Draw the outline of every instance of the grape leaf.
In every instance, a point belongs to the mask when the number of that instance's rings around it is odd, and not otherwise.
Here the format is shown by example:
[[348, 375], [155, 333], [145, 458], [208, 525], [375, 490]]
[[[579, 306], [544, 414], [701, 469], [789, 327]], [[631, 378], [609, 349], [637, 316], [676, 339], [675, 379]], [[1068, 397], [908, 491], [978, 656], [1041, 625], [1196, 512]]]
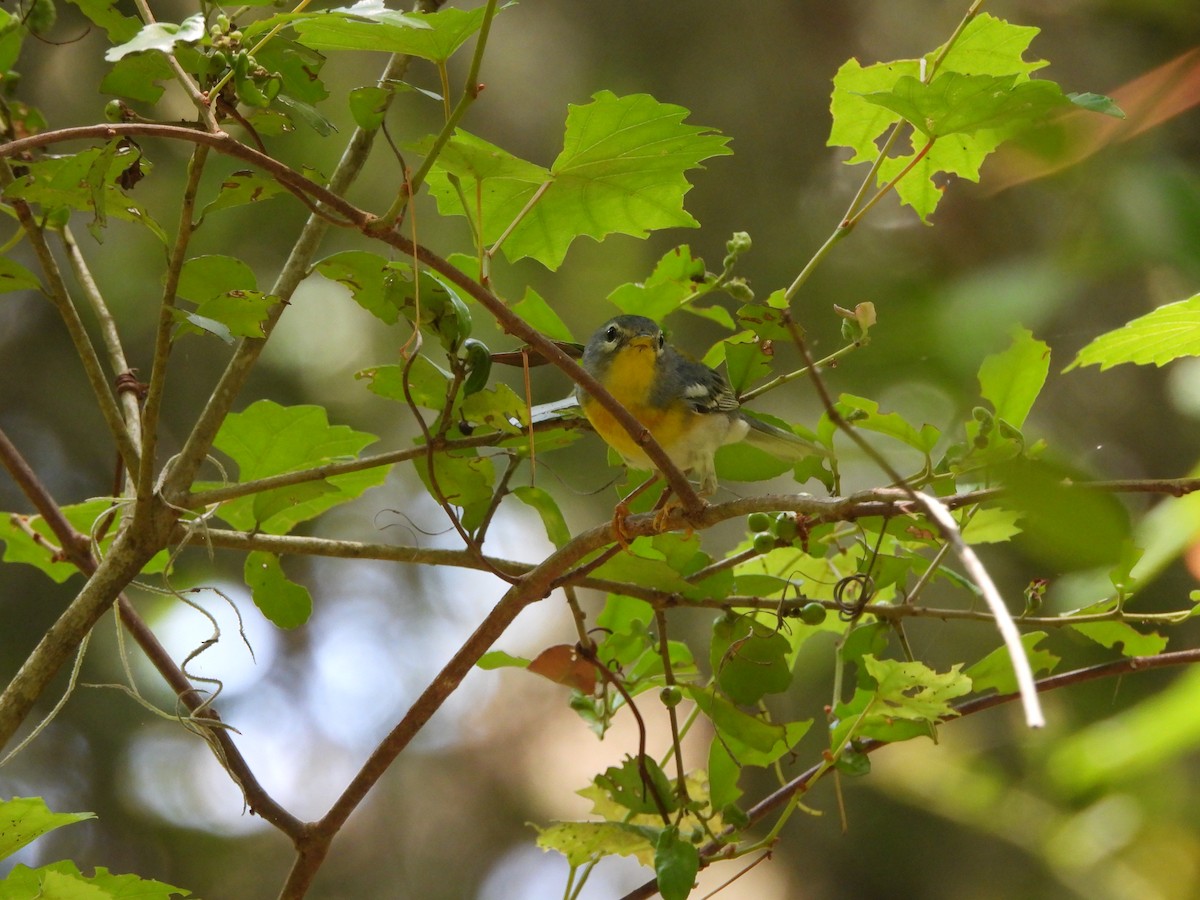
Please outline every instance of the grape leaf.
[[[229, 415], [217, 435], [213, 445], [236, 461], [242, 482], [322, 465], [356, 456], [361, 449], [376, 440], [375, 436], [338, 425], [329, 425], [324, 408], [317, 406], [284, 407], [270, 400], [258, 400], [242, 412]], [[387, 473], [384, 466], [259, 493], [221, 504], [218, 514], [233, 526], [245, 530], [257, 529], [270, 533], [287, 533], [295, 524], [312, 518], [332, 507], [358, 496], [368, 488], [382, 483]]]
[[75, 813], [52, 813], [41, 797], [31, 797], [0, 801], [0, 859], [6, 858], [44, 834], [68, 824], [95, 818], [95, 814], [89, 812]]

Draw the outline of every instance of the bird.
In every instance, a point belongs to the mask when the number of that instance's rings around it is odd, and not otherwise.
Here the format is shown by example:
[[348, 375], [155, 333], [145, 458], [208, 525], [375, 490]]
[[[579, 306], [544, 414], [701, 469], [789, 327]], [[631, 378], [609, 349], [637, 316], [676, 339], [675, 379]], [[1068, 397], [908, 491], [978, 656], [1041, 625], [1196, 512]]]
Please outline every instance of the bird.
[[[795, 462], [812, 455], [828, 456], [828, 450], [788, 432], [746, 415], [725, 377], [715, 370], [680, 353], [667, 340], [662, 328], [649, 317], [625, 314], [612, 318], [596, 331], [586, 345], [580, 365], [646, 428], [678, 469], [698, 480], [700, 497], [713, 496], [718, 486], [713, 456], [721, 446], [743, 440], [782, 459]], [[614, 417], [582, 387], [576, 387], [576, 397], [593, 430], [634, 469], [656, 469], [640, 444]]]

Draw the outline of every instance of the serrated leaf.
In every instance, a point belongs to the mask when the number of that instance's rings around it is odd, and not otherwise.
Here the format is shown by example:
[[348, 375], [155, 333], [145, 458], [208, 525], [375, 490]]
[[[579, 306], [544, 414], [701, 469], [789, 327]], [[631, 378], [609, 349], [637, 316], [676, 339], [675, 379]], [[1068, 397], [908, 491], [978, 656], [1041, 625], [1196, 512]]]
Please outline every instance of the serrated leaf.
[[[1023, 56], [1041, 29], [1031, 26], [1018, 26], [984, 12], [973, 18], [966, 26], [942, 61], [942, 70], [979, 75], [1005, 75], [1014, 74], [1025, 76], [1048, 65], [1043, 59], [1027, 60]], [[926, 60], [931, 63], [940, 50], [926, 54]]]
[[[993, 690], [999, 694], [1016, 693], [1018, 688], [1011, 657], [1006, 647], [1000, 646], [963, 671], [971, 679], [973, 691], [977, 693]], [[1061, 658], [1045, 650], [1038, 650], [1037, 646], [1047, 637], [1046, 632], [1028, 632], [1021, 635], [1021, 643], [1034, 675], [1053, 672]]]
[[[485, 142], [456, 133], [456, 141], [474, 149], [473, 168], [480, 169], [466, 181], [461, 160], [443, 153], [429, 184], [443, 214], [464, 214], [459, 193], [446, 177], [447, 173], [458, 176], [464, 194], [474, 202], [477, 182], [482, 178], [482, 242], [490, 245], [507, 232], [502, 251], [512, 261], [531, 256], [553, 270], [561, 264], [572, 241], [584, 234], [598, 240], [616, 232], [644, 238], [651, 230], [668, 227], [695, 227], [697, 223], [683, 208], [683, 197], [691, 187], [683, 174], [710, 157], [728, 154], [727, 138], [703, 127], [682, 124], [689, 112], [683, 107], [660, 103], [645, 93], [621, 97], [606, 91], [595, 94], [590, 104], [569, 107], [563, 149], [548, 172], [504, 154]], [[480, 164], [483, 149], [495, 156], [490, 177]], [[509, 228], [537, 192], [541, 195], [515, 226]], [[466, 212], [478, 226], [480, 217], [474, 207]]]
[[537, 844], [544, 850], [552, 850], [561, 853], [571, 867], [576, 868], [592, 861], [611, 855], [634, 856], [647, 865], [652, 863], [654, 845], [642, 830], [619, 822], [558, 822], [538, 830]]
[[997, 417], [1017, 429], [1022, 428], [1029, 413], [1044, 384], [1049, 371], [1051, 349], [1044, 342], [1034, 339], [1032, 333], [1024, 329], [1017, 329], [1013, 332], [1011, 344], [1005, 351], [988, 356], [981, 364], [978, 375], [982, 396], [991, 402]]
[[879, 659], [868, 652], [860, 658], [863, 682], [849, 701], [837, 704], [834, 713], [834, 725], [831, 731], [831, 747], [841, 749], [850, 737], [869, 737], [886, 741], [898, 741], [931, 734], [930, 729], [942, 719], [957, 715], [949, 701], [972, 691], [971, 680], [960, 671], [962, 664], [955, 664], [947, 673], [938, 673], [921, 663]]
[[7, 257], [0, 257], [0, 293], [12, 292], [26, 290], [42, 290], [42, 286], [38, 276], [22, 265]]
[[0, 859], [6, 858], [44, 834], [63, 826], [94, 818], [95, 814], [90, 812], [74, 813], [53, 813], [40, 797], [16, 798], [0, 802]]
[[348, 7], [337, 8], [323, 15], [302, 18], [294, 23], [300, 43], [318, 50], [369, 50], [411, 55], [436, 62], [444, 62], [482, 26], [486, 7], [479, 7], [470, 11], [449, 7], [427, 14], [408, 14], [387, 8], [381, 0], [363, 0]]
[[939, 138], [954, 134], [971, 135], [986, 129], [1008, 134], [1071, 104], [1056, 83], [1045, 81], [1017, 81], [1017, 75], [974, 75], [945, 71], [927, 83], [910, 75], [900, 76], [890, 90], [864, 94], [865, 101], [895, 112], [928, 137]]
[[[317, 406], [285, 407], [268, 400], [258, 400], [243, 411], [229, 415], [217, 435], [213, 445], [237, 462], [240, 480], [244, 482], [355, 457], [367, 445], [375, 441], [375, 436], [338, 425], [329, 425], [324, 408]], [[331, 477], [317, 482], [323, 486], [317, 489], [296, 485], [237, 499], [221, 505], [217, 514], [235, 527], [245, 530], [257, 529], [269, 533], [286, 533], [297, 524], [358, 496], [368, 488], [381, 483], [386, 476], [386, 468], [378, 467]], [[271, 513], [266, 519], [259, 519], [259, 511]]]
[[84, 876], [73, 861], [65, 860], [45, 865], [35, 869], [18, 864], [0, 883], [0, 900], [24, 900], [35, 897], [51, 900], [171, 900], [175, 898], [192, 896], [191, 892], [175, 886], [130, 874], [114, 874], [104, 867], [96, 866], [91, 876]]
[[1102, 371], [1116, 365], [1124, 363], [1164, 365], [1180, 357], [1200, 355], [1200, 293], [1188, 299], [1165, 305], [1097, 338], [1081, 349], [1066, 371], [1085, 365], [1099, 365]]
[[189, 17], [179, 24], [164, 22], [155, 22], [143, 26], [140, 31], [129, 40], [106, 51], [105, 59], [110, 62], [115, 62], [130, 54], [154, 50], [170, 54], [177, 43], [194, 43], [202, 39], [206, 33], [204, 15], [199, 13]]
[[398, 296], [388, 288], [395, 278], [404, 276], [409, 269], [401, 264], [397, 265], [379, 255], [365, 251], [346, 251], [321, 259], [313, 269], [329, 280], [338, 282], [348, 289], [358, 304], [388, 324], [395, 324], [399, 318]]
[[304, 624], [312, 614], [312, 599], [307, 589], [289, 580], [282, 569], [277, 555], [261, 551], [253, 551], [247, 555], [244, 566], [244, 577], [255, 604], [268, 619], [278, 627], [288, 629]]
[[622, 312], [641, 315], [659, 321], [682, 306], [696, 295], [698, 290], [705, 287], [705, 267], [702, 259], [693, 259], [688, 245], [682, 245], [669, 251], [659, 260], [650, 276], [644, 282], [624, 284], [612, 291], [606, 299]]

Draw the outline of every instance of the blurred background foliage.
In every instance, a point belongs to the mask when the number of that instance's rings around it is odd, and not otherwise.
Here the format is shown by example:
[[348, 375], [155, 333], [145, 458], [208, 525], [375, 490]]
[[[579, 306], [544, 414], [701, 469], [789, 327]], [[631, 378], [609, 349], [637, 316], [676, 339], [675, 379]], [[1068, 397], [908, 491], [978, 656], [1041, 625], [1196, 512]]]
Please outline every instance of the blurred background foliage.
[[[1200, 364], [1060, 372], [1091, 338], [1159, 305], [1194, 294], [1200, 278], [1200, 128], [1192, 111], [1055, 175], [1001, 191], [957, 181], [927, 228], [890, 200], [831, 255], [802, 293], [797, 311], [819, 356], [840, 346], [836, 305], [873, 301], [880, 316], [870, 344], [828, 374], [828, 384], [952, 433], [976, 401], [978, 365], [1019, 322], [1052, 346], [1051, 378], [1026, 430], [1084, 472], [1101, 478], [1177, 477], [1196, 465]], [[618, 284], [644, 278], [664, 251], [685, 242], [716, 269], [730, 232], [748, 230], [755, 244], [740, 268], [760, 296], [788, 284], [836, 224], [863, 175], [826, 146], [830, 81], [840, 63], [917, 56], [943, 41], [964, 13], [964, 0], [764, 0], [741, 6], [704, 0], [653, 3], [526, 0], [498, 17], [482, 72], [486, 88], [464, 124], [472, 132], [542, 165], [554, 158], [567, 106], [600, 91], [644, 92], [692, 110], [690, 120], [732, 136], [735, 156], [710, 161], [687, 200], [702, 230], [576, 244], [557, 273], [528, 262], [496, 269], [497, 290], [516, 300], [528, 284], [547, 298], [581, 340], [613, 312], [603, 299]], [[1200, 676], [1166, 671], [1078, 687], [1047, 697], [1049, 728], [1032, 735], [1008, 709], [945, 726], [938, 747], [921, 740], [877, 753], [871, 777], [841, 781], [844, 824], [831, 780], [805, 799], [818, 816], [795, 816], [775, 857], [729, 887], [721, 897], [1183, 898], [1200, 895]], [[266, 787], [302, 818], [318, 815], [500, 591], [487, 575], [335, 561], [289, 563], [290, 575], [312, 587], [317, 609], [308, 627], [284, 634], [265, 624], [243, 594], [239, 557], [186, 553], [176, 584], [217, 585], [243, 610], [252, 660], [225, 600], [210, 591], [193, 597], [220, 620], [224, 639], [191, 667], [224, 683], [218, 705]], [[566, 707], [564, 690], [517, 672], [475, 672], [348, 824], [315, 886], [313, 898], [536, 900], [561, 896], [566, 863], [534, 848], [528, 823], [586, 814], [574, 791], [635, 746], [628, 721], [599, 743]], [[100, 820], [51, 834], [18, 857], [30, 865], [65, 857], [187, 886], [206, 898], [272, 898], [290, 864], [291, 847], [251, 815], [203, 743], [112, 690], [83, 689], [30, 750], [0, 771], [0, 795], [44, 795], [55, 810], [95, 810]], [[0, 296], [0, 423], [63, 503], [110, 493], [115, 457], [59, 321], [38, 295]], [[243, 398], [325, 404], [332, 420], [381, 435], [380, 449], [408, 446], [414, 430], [395, 406], [369, 393], [353, 372], [395, 359], [403, 330], [386, 330], [329, 283], [302, 287]], [[1065, 90], [1107, 93], [1192, 48], [1200, 35], [1200, 7], [1189, 0], [1026, 1], [988, 4], [992, 14], [1043, 29], [1031, 48]], [[50, 41], [25, 45], [20, 94], [59, 127], [101, 121], [104, 40], [66, 5]], [[148, 366], [163, 253], [145, 233], [115, 225], [100, 246], [80, 230], [84, 250], [119, 317], [134, 365]], [[440, 513], [406, 468], [319, 526], [325, 536], [451, 546]], [[287, 196], [217, 217], [198, 234], [194, 252], [238, 252], [269, 285], [306, 213]], [[7, 679], [75, 591], [25, 566], [0, 568], [0, 677]], [[588, 439], [539, 461], [538, 483], [558, 494], [574, 529], [601, 521], [612, 509], [604, 447]], [[182, 339], [169, 380], [166, 453], [179, 443], [226, 359], [212, 339]], [[991, 628], [931, 622], [911, 631], [916, 655], [934, 665], [982, 655], [997, 644]], [[144, 594], [137, 601], [179, 659], [210, 635], [207, 620], [178, 602]], [[173, 222], [187, 147], [146, 145], [155, 170], [136, 190], [163, 222]], [[525, 654], [574, 637], [567, 610], [554, 598], [523, 615], [502, 649]], [[829, 695], [832, 643], [808, 643], [791, 701], [796, 716], [818, 716]], [[512, 511], [493, 529], [497, 555], [531, 560], [546, 546], [536, 518]], [[342, 144], [303, 133], [268, 140], [286, 162], [330, 172]], [[1016, 599], [1032, 577], [1057, 575], [1008, 547], [985, 556], [1006, 595]], [[1141, 593], [1138, 609], [1179, 608], [1196, 578], [1178, 561]], [[366, 55], [332, 61], [323, 72], [334, 98], [377, 77], [385, 59]], [[427, 98], [404, 94], [388, 120], [398, 144], [430, 127], [441, 113]], [[396, 163], [382, 143], [350, 199], [373, 209], [395, 183]], [[120, 681], [112, 623], [102, 624], [82, 676], [93, 685]], [[444, 254], [464, 246], [462, 221], [438, 221], [430, 204], [415, 207], [421, 240]], [[647, 878], [645, 871], [616, 861], [593, 874], [584, 897], [615, 898]], [[805, 382], [763, 399], [763, 408], [811, 424], [820, 410]], [[677, 343], [700, 354], [721, 335], [711, 323], [680, 316], [671, 322]], [[535, 401], [561, 397], [569, 386], [557, 372], [535, 371]], [[882, 483], [877, 471], [850, 458], [846, 490]], [[135, 666], [145, 693], [169, 709], [172, 701], [148, 667]], [[1053, 582], [1049, 603], [1083, 605], [1087, 589]], [[11, 483], [0, 479], [0, 509], [27, 510]], [[334, 99], [321, 106], [345, 136], [354, 123]], [[477, 316], [477, 333], [495, 350], [511, 345]], [[797, 768], [818, 757], [819, 727], [801, 747]], [[162, 2], [158, 17], [179, 22], [191, 8]], [[436, 74], [417, 63], [410, 79], [437, 90]], [[1172, 647], [1195, 644], [1195, 627], [1172, 630]], [[1102, 659], [1098, 649], [1079, 645], [1075, 663]], [[326, 250], [344, 249], [352, 238], [333, 233]], [[719, 869], [703, 882], [710, 890], [733, 872]]]

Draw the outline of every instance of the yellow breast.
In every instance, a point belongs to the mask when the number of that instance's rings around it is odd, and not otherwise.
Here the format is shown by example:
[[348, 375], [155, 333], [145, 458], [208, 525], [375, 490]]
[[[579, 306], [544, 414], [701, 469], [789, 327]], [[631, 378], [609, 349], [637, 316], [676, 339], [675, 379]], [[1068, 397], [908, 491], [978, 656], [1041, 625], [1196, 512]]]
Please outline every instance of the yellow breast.
[[[604, 386], [639, 422], [647, 427], [658, 442], [670, 453], [670, 438], [681, 430], [683, 422], [683, 409], [656, 408], [649, 405], [650, 390], [655, 374], [657, 355], [653, 347], [635, 345], [626, 348], [612, 359], [603, 379]], [[649, 468], [649, 461], [639, 445], [605, 408], [586, 395], [583, 404], [584, 413], [599, 435], [623, 457], [627, 463], [635, 467]]]

